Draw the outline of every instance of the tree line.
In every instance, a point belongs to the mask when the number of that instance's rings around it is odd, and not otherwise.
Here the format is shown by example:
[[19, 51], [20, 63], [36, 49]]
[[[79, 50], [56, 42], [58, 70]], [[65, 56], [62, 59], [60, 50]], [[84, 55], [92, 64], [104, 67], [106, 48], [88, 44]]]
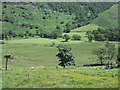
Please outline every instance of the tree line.
[[105, 29], [100, 27], [96, 30], [86, 32], [86, 35], [88, 35], [89, 42], [90, 41], [94, 40], [99, 41], [119, 41], [120, 33], [119, 35], [120, 30], [118, 28], [110, 29], [112, 28], [108, 29]]
[[30, 37], [47, 38], [55, 39], [59, 38], [61, 38], [65, 39], [66, 43], [69, 39], [76, 40], [81, 40], [81, 36], [78, 34], [73, 34], [71, 37], [67, 34], [62, 35], [63, 32], [58, 28], [57, 29], [50, 33], [51, 34], [44, 34], [46, 33], [42, 32], [42, 28], [41, 30], [36, 30], [35, 33], [29, 32], [29, 31], [17, 33], [15, 31], [9, 30], [7, 33], [6, 31], [2, 32], [1, 39], [2, 40], [9, 40], [15, 38], [21, 38], [28, 39]]

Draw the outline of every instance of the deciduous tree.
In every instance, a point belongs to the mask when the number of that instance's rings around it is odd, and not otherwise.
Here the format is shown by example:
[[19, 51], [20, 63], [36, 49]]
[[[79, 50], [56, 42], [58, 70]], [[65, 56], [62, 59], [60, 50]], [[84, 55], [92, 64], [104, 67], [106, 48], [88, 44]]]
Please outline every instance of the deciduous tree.
[[75, 65], [75, 61], [73, 55], [71, 51], [71, 48], [68, 46], [60, 45], [56, 47], [59, 49], [59, 53], [56, 55], [60, 60], [59, 59], [60, 63], [57, 65], [59, 65], [65, 68], [65, 66], [74, 65]]

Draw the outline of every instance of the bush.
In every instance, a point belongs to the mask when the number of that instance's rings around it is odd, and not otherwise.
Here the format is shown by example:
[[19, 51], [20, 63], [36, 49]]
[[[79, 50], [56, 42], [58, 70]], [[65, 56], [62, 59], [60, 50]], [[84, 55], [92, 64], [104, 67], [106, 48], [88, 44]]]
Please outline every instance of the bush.
[[0, 44], [5, 44], [5, 41], [0, 41]]
[[73, 40], [81, 40], [81, 36], [77, 34], [74, 34], [72, 37]]
[[64, 24], [64, 21], [61, 21], [60, 24]]
[[94, 38], [95, 37], [91, 34], [88, 35], [89, 42], [93, 42], [92, 41]]
[[63, 36], [63, 40], [64, 38], [66, 42], [70, 39], [70, 36], [66, 34]]

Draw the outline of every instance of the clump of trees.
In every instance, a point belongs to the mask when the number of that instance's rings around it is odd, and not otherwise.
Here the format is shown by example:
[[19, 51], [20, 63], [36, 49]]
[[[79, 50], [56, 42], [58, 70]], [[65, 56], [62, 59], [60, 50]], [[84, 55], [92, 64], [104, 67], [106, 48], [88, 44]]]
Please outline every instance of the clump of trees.
[[110, 69], [114, 67], [116, 65], [117, 57], [116, 59], [117, 55], [116, 51], [117, 53], [117, 51], [115, 47], [115, 44], [108, 42], [106, 42], [103, 47], [101, 47], [95, 50], [94, 53], [97, 57], [98, 62], [102, 65], [103, 64], [105, 64], [106, 68], [110, 68]]
[[56, 55], [59, 59], [60, 63], [57, 65], [59, 65], [65, 68], [65, 66], [74, 65], [75, 66], [76, 65], [75, 62], [74, 57], [71, 51], [71, 48], [68, 46], [64, 45], [61, 45], [57, 46], [57, 47], [59, 51], [60, 52]]
[[105, 29], [100, 27], [96, 30], [86, 32], [86, 36], [87, 34], [88, 36], [89, 41], [90, 40], [92, 35], [94, 38], [91, 38], [97, 41], [119, 41], [119, 38], [117, 37], [120, 37], [120, 33], [119, 35], [120, 30], [118, 29], [113, 28], [115, 29]]

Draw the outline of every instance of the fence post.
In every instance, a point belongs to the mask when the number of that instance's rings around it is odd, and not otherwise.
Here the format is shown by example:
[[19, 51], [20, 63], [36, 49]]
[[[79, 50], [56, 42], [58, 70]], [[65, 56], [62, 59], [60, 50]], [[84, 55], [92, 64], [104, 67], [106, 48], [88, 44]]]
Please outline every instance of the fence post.
[[30, 77], [30, 73], [28, 73], [28, 80]]
[[40, 72], [39, 70], [38, 77], [40, 77]]

